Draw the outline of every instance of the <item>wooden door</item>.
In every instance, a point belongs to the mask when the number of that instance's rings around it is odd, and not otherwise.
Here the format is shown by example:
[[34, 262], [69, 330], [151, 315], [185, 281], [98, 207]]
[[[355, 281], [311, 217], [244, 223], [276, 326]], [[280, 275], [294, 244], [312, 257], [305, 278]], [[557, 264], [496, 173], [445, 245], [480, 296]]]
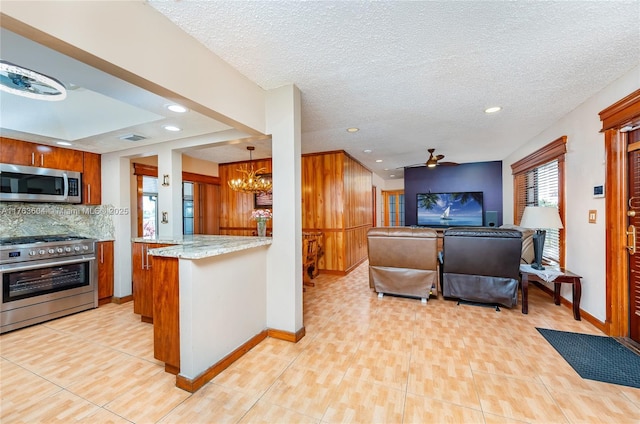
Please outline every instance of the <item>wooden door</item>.
[[640, 235], [640, 129], [629, 133], [628, 144], [628, 165], [629, 173], [628, 177], [629, 197], [629, 207], [628, 218], [629, 232], [635, 231], [637, 235], [633, 238], [629, 237], [628, 241], [631, 245], [635, 244], [635, 249], [629, 249], [629, 310], [630, 338], [640, 344], [640, 245], [639, 241]]
[[219, 185], [203, 183], [194, 183], [193, 197], [194, 219], [194, 234], [202, 234], [215, 235], [220, 234], [219, 225], [220, 190]]

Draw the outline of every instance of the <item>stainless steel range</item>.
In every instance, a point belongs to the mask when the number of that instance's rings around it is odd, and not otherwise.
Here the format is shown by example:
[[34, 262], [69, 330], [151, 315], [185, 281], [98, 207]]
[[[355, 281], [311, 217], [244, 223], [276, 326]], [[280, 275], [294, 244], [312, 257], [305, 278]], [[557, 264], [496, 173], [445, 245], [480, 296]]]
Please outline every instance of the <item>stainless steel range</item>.
[[2, 301], [0, 309], [0, 333], [2, 333], [88, 309], [98, 307], [97, 276], [95, 257], [95, 240], [76, 236], [64, 235], [49, 235], [45, 236], [0, 238], [0, 275], [2, 282]]

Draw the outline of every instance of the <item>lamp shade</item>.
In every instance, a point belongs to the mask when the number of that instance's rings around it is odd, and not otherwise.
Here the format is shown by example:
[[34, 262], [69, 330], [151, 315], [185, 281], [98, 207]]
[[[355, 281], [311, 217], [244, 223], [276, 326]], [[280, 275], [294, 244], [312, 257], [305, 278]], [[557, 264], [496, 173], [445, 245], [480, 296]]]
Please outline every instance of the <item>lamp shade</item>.
[[520, 224], [520, 226], [527, 228], [540, 229], [562, 229], [563, 225], [557, 208], [553, 207], [526, 206]]

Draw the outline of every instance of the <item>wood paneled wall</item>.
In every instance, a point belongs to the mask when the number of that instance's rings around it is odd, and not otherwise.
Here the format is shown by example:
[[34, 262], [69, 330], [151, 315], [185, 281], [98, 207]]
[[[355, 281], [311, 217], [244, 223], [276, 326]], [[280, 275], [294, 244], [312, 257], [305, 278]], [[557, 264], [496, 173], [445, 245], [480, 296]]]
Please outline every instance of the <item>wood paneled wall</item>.
[[[323, 247], [324, 253], [319, 263], [320, 269], [327, 272], [347, 273], [367, 258], [366, 232], [373, 224], [372, 173], [358, 162], [342, 151], [303, 155], [301, 164], [302, 208], [302, 231], [314, 232], [319, 231], [324, 234]], [[253, 195], [234, 192], [228, 186], [227, 181], [241, 176], [237, 169], [248, 162], [219, 164], [221, 213], [220, 218], [220, 234], [253, 236], [257, 228], [254, 222], [249, 219], [254, 206]], [[254, 161], [254, 169], [265, 167], [268, 174], [272, 171], [271, 159]], [[271, 232], [271, 220], [266, 231]]]
[[[250, 220], [251, 213], [254, 208], [254, 195], [236, 192], [230, 189], [228, 185], [228, 181], [234, 179], [243, 177], [243, 174], [237, 170], [247, 164], [250, 170], [249, 161], [244, 162], [237, 162], [219, 165], [220, 191], [220, 234], [225, 235], [235, 235], [248, 236], [255, 235], [256, 229], [256, 222]], [[271, 159], [265, 159], [263, 160], [254, 160], [253, 165], [254, 169], [265, 168], [264, 173], [272, 173], [272, 168]], [[268, 234], [271, 230], [271, 225], [272, 221], [268, 221], [267, 228]]]
[[302, 156], [302, 223], [303, 231], [315, 232], [320, 230], [324, 235], [324, 254], [318, 263], [321, 270], [345, 274], [367, 258], [366, 231], [373, 225], [372, 218], [373, 199], [371, 190], [372, 184], [372, 173], [343, 151], [306, 155]]

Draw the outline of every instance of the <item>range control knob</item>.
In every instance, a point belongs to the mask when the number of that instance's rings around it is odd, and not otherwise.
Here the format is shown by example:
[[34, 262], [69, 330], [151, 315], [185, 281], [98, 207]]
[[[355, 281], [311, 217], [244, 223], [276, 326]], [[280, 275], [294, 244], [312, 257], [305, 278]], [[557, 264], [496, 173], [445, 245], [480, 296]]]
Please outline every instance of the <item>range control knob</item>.
[[53, 248], [49, 248], [51, 249], [48, 249], [48, 253], [51, 254], [55, 253], [55, 250]]
[[88, 250], [88, 246], [84, 245], [82, 247], [83, 250]]
[[71, 252], [71, 248], [69, 247], [65, 247], [65, 252]]
[[79, 246], [75, 246], [74, 249], [75, 252], [80, 251], [80, 247]]
[[64, 249], [60, 247], [59, 247], [56, 249], [57, 253], [63, 253]]
[[43, 255], [46, 253], [45, 250], [41, 249], [38, 251], [38, 254]]
[[29, 252], [29, 256], [33, 256], [37, 254], [38, 253], [34, 250], [30, 251]]

